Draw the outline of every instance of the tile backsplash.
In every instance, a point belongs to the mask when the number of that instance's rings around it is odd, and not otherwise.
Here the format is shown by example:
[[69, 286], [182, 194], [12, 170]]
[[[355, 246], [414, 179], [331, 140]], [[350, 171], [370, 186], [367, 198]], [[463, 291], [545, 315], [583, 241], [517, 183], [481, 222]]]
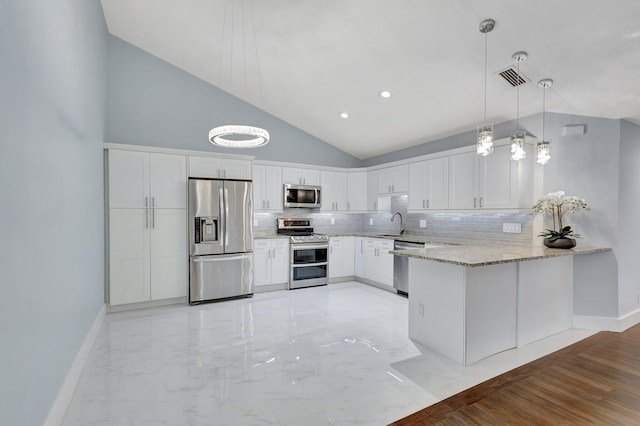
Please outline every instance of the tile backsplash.
[[[407, 195], [391, 197], [390, 212], [347, 213], [316, 212], [305, 209], [289, 209], [281, 213], [272, 213], [256, 212], [254, 216], [256, 237], [262, 237], [276, 234], [276, 219], [280, 217], [307, 217], [311, 219], [315, 232], [329, 234], [368, 233], [375, 234], [397, 234], [400, 230], [400, 223], [397, 217], [392, 223], [391, 218], [393, 212], [400, 212], [404, 219], [405, 233], [424, 235], [434, 242], [443, 242], [477, 244], [499, 244], [528, 245], [533, 242], [533, 213], [511, 213], [507, 212], [493, 213], [484, 213], [476, 211], [467, 213], [452, 212], [430, 213], [407, 213]], [[521, 224], [521, 233], [503, 233], [503, 223]], [[420, 220], [425, 220], [426, 228], [419, 228]], [[333, 217], [335, 225], [330, 225]]]

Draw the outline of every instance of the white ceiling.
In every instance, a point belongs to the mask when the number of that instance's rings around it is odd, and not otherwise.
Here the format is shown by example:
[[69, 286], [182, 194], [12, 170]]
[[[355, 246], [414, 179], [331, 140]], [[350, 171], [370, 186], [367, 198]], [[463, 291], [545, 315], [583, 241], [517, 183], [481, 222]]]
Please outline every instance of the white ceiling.
[[[542, 111], [542, 91], [536, 84], [541, 78], [553, 78], [554, 84], [547, 92], [547, 111], [630, 120], [640, 124], [640, 0], [401, 0], [101, 0], [110, 33], [361, 159], [477, 128], [483, 120], [484, 66], [484, 36], [477, 28], [484, 18], [496, 19], [496, 27], [488, 36], [488, 121], [496, 123], [516, 118], [516, 90], [496, 75], [513, 64], [511, 57], [516, 51], [526, 51], [529, 57], [519, 70], [532, 81], [520, 88], [520, 117]], [[390, 100], [379, 97], [380, 90], [392, 91]], [[338, 117], [343, 110], [351, 115], [347, 120]]]

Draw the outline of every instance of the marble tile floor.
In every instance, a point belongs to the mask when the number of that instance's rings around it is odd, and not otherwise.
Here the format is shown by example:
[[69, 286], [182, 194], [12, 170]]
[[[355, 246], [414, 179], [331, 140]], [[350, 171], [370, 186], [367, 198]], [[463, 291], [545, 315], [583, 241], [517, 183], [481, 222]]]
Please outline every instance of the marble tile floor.
[[467, 367], [463, 367], [411, 341], [407, 336], [407, 299], [361, 283], [349, 282], [321, 287], [260, 293], [251, 298], [194, 306], [176, 306], [108, 314], [92, 350], [65, 417], [65, 425], [385, 425], [478, 383], [591, 335], [592, 331], [570, 330], [519, 349], [504, 352]]

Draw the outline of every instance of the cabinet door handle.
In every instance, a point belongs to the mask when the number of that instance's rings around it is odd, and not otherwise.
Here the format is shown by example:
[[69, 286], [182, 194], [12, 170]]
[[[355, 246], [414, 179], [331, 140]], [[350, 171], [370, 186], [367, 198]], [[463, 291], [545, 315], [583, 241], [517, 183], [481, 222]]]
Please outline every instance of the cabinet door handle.
[[426, 205], [428, 209], [430, 206], [430, 200], [427, 199], [426, 201], [427, 205]]
[[376, 209], [377, 211], [377, 201], [374, 201], [373, 206], [375, 211]]
[[152, 197], [151, 207], [152, 213], [152, 228], [155, 228], [155, 197]]
[[271, 252], [270, 248], [267, 252], [268, 256], [268, 258], [271, 258]]
[[277, 250], [273, 249], [273, 256], [271, 257], [275, 258], [276, 256], [276, 251]]
[[149, 228], [148, 227], [148, 197], [145, 197], [145, 229]]
[[476, 208], [477, 208], [477, 199], [478, 198], [474, 197], [473, 207]]
[[483, 206], [483, 197], [480, 197], [479, 200], [479, 207], [482, 208]]
[[303, 178], [303, 182], [301, 183], [306, 184], [306, 178]]
[[347, 202], [347, 210], [350, 210], [350, 204], [351, 203]]
[[265, 202], [266, 201], [262, 200], [262, 207], [264, 210], [265, 206]]
[[425, 201], [423, 198], [422, 202], [423, 200], [422, 206], [423, 204], [423, 208], [427, 207], [425, 205]]
[[227, 178], [226, 177], [226, 170], [227, 169], [223, 170], [223, 177]]
[[270, 208], [270, 203], [268, 199], [267, 202], [267, 208]]
[[217, 171], [217, 177], [221, 177], [221, 171], [219, 168]]

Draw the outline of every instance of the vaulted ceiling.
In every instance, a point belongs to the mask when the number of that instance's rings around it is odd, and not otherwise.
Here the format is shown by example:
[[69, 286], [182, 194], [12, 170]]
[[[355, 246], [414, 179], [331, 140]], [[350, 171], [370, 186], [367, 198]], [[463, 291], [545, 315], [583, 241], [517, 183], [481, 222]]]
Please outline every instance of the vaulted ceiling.
[[[529, 81], [520, 87], [520, 117], [542, 111], [542, 90], [536, 86], [539, 79], [552, 78], [555, 84], [546, 93], [547, 111], [629, 120], [640, 124], [640, 0], [401, 0], [101, 0], [110, 33], [361, 159], [471, 130], [483, 121], [485, 36], [478, 29], [481, 20], [493, 17], [497, 26], [488, 36], [487, 121], [500, 122], [516, 118], [516, 90], [497, 74], [516, 63], [511, 58], [516, 51], [527, 51], [528, 59], [520, 65], [520, 71]], [[392, 97], [384, 99], [378, 94], [387, 89]], [[342, 111], [350, 114], [348, 119], [339, 118]]]

